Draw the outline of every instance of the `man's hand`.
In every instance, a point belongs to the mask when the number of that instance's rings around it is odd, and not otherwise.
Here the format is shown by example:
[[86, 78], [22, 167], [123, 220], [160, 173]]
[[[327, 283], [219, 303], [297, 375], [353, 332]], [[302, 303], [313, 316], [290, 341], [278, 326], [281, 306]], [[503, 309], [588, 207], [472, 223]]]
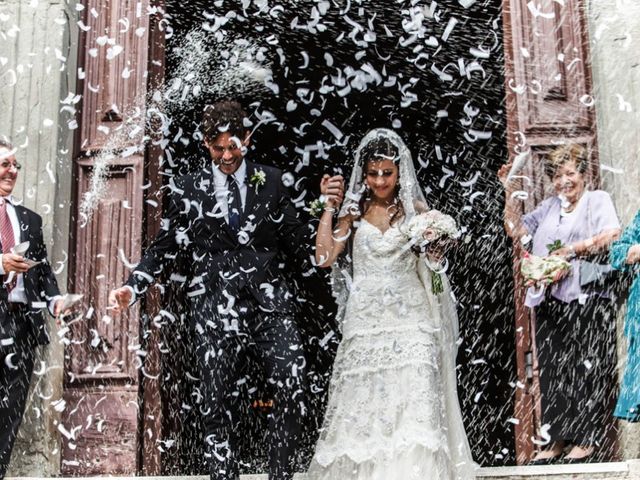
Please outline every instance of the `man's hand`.
[[62, 308], [64, 304], [64, 299], [60, 297], [55, 303], [53, 309], [53, 314], [56, 320], [56, 324], [59, 328], [62, 324], [64, 318], [72, 312], [72, 307], [62, 312]]
[[125, 287], [121, 287], [111, 291], [109, 295], [109, 302], [110, 306], [116, 313], [120, 313], [122, 311], [127, 310], [132, 299], [132, 293], [130, 288]]
[[55, 303], [53, 309], [53, 313], [54, 317], [58, 317], [62, 312], [61, 311], [64, 300], [61, 298], [59, 298]]
[[320, 186], [321, 194], [327, 198], [326, 202], [328, 207], [335, 208], [339, 207], [343, 200], [344, 196], [344, 181], [342, 175], [331, 176], [324, 174], [321, 180]]
[[5, 274], [7, 274], [11, 272], [15, 272], [16, 274], [23, 273], [29, 270], [29, 265], [24, 259], [21, 255], [10, 253], [4, 253], [2, 256], [2, 264]]

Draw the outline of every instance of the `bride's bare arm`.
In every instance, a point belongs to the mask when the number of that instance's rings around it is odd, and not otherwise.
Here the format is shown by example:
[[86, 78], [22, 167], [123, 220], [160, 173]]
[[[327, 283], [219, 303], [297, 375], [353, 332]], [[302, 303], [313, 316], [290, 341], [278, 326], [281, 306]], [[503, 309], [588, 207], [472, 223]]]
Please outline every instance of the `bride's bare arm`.
[[326, 206], [321, 216], [316, 239], [316, 248], [315, 257], [316, 263], [319, 267], [324, 268], [331, 266], [336, 259], [344, 249], [345, 244], [350, 232], [353, 221], [350, 215], [344, 216], [339, 219], [335, 229], [333, 227], [333, 213], [340, 208], [344, 195], [344, 184], [342, 176], [338, 175], [332, 177], [326, 174], [321, 178], [320, 188], [321, 192], [326, 198]]
[[425, 213], [429, 211], [429, 208], [427, 204], [421, 201], [415, 201], [414, 204], [414, 209], [416, 213], [416, 214], [420, 214]]
[[333, 226], [333, 212], [329, 210], [325, 210], [320, 219], [316, 240], [316, 249], [315, 256], [317, 265], [322, 268], [330, 267], [343, 251], [351, 231], [353, 220], [351, 216], [344, 216], [339, 219], [334, 229]]

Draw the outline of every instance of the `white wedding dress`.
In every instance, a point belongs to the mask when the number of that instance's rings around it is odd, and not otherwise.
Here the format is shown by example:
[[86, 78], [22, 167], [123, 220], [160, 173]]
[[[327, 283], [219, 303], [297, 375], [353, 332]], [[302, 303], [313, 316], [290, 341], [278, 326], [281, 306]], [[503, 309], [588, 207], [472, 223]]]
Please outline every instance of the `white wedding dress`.
[[310, 480], [446, 480], [473, 479], [475, 471], [462, 421], [456, 392], [455, 363], [457, 320], [448, 284], [444, 278], [445, 294], [437, 296], [432, 295], [430, 273], [414, 253], [404, 248], [406, 238], [395, 225], [383, 233], [370, 223], [361, 220], [353, 238], [353, 276], [342, 327], [343, 338], [337, 352], [324, 425], [306, 478]]

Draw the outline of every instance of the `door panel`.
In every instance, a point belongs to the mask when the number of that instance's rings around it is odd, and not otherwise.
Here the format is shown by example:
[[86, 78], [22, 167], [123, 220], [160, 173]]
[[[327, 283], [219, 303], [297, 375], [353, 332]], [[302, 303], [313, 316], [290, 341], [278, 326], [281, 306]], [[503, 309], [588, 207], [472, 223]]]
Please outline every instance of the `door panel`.
[[132, 261], [137, 261], [141, 254], [145, 173], [144, 148], [147, 60], [149, 41], [149, 2], [145, 0], [85, 0], [83, 11], [79, 76], [79, 89], [82, 99], [75, 151], [74, 180], [76, 207], [72, 220], [74, 269], [70, 273], [70, 290], [84, 294], [84, 317], [70, 324], [66, 337], [64, 397], [66, 404], [60, 427], [63, 437], [62, 473], [66, 475], [133, 474], [138, 473], [140, 440], [139, 373], [145, 354], [139, 343], [140, 315], [138, 307], [131, 308], [127, 314], [112, 316], [107, 308], [110, 289], [123, 283], [129, 273]]

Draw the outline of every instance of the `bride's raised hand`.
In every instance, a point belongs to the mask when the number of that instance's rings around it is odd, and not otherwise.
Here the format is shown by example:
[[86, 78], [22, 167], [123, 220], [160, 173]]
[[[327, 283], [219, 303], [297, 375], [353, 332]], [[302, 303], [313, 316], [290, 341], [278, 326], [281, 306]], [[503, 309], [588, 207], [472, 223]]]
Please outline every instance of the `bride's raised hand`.
[[326, 202], [328, 207], [336, 208], [342, 203], [344, 196], [344, 181], [342, 175], [331, 176], [324, 174], [321, 180], [320, 185], [321, 194], [326, 197]]

